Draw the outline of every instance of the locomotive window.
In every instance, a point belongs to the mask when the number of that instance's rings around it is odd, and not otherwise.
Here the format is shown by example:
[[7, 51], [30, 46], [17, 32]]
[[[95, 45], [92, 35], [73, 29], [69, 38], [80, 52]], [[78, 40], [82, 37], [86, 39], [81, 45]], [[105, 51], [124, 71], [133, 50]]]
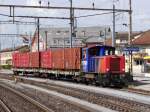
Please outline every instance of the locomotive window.
[[109, 55], [109, 50], [105, 50], [105, 55]]
[[92, 56], [98, 56], [98, 54], [99, 48], [94, 48], [89, 50], [89, 55]]
[[110, 55], [114, 55], [115, 54], [114, 50], [110, 50]]
[[112, 49], [105, 49], [105, 55], [114, 55], [115, 53], [116, 52]]
[[86, 51], [83, 51], [83, 59], [86, 59]]

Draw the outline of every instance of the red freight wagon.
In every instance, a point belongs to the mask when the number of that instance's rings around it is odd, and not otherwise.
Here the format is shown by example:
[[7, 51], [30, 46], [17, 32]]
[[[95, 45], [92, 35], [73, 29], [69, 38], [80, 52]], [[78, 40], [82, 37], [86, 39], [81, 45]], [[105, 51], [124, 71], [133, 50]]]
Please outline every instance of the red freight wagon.
[[19, 59], [18, 66], [22, 68], [28, 68], [30, 64], [30, 60], [29, 53], [19, 53]]
[[64, 59], [65, 69], [70, 70], [76, 70], [80, 69], [80, 66], [81, 62], [80, 64], [81, 56], [81, 48], [67, 48], [64, 50], [65, 54], [64, 52], [65, 58]]
[[29, 53], [14, 53], [13, 56], [13, 66], [15, 67], [24, 68], [22, 67], [26, 68], [29, 67], [29, 60], [30, 62], [29, 57]]
[[15, 67], [17, 66], [17, 63], [16, 63], [18, 59], [17, 60], [16, 53], [14, 53], [12, 54], [12, 58], [13, 62], [12, 60], [12, 66]]
[[13, 58], [12, 65], [13, 63], [13, 67], [19, 67], [19, 53], [13, 53], [12, 58]]
[[51, 69], [52, 67], [52, 55], [50, 49], [49, 51], [45, 51], [41, 52], [40, 56], [41, 60], [41, 66], [42, 68], [46, 68]]
[[78, 70], [80, 69], [81, 55], [81, 48], [63, 48], [61, 49], [53, 49], [51, 53], [52, 53], [52, 69], [57, 69], [72, 70]]
[[38, 68], [39, 66], [39, 57], [40, 53], [38, 52], [33, 52], [31, 53], [30, 54], [30, 67], [33, 68]]
[[52, 56], [52, 69], [64, 69], [64, 49], [53, 49], [51, 50]]

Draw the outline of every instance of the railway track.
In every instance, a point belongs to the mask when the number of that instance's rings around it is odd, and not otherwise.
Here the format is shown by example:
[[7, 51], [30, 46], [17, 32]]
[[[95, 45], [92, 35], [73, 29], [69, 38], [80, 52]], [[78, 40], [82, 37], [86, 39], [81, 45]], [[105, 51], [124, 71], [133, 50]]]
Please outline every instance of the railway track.
[[[80, 105], [80, 103], [78, 103], [66, 100], [63, 98], [58, 97], [54, 95], [53, 97], [53, 95], [49, 95], [43, 92], [38, 91], [38, 90], [21, 87], [15, 87], [11, 85], [7, 84], [7, 85], [8, 86], [14, 90], [16, 90], [24, 94], [38, 102], [39, 102], [49, 108], [52, 108], [50, 109], [54, 111], [52, 112], [101, 112], [99, 111], [101, 107], [96, 109], [91, 106], [89, 107], [85, 105]], [[5, 84], [3, 81], [1, 82], [0, 83]], [[41, 111], [35, 111], [38, 112], [43, 112]], [[109, 109], [105, 109], [105, 110], [109, 110], [110, 111]], [[8, 77], [11, 78], [12, 80], [12, 77]], [[34, 110], [32, 109], [31, 109], [32, 111]], [[47, 111], [50, 112], [52, 111]], [[17, 97], [16, 99], [18, 99]], [[14, 112], [16, 112], [15, 110]], [[19, 110], [18, 112], [20, 112]], [[28, 112], [30, 112], [29, 110]]]
[[124, 90], [126, 91], [139, 94], [144, 95], [150, 96], [150, 91], [143, 90], [139, 89], [131, 88], [126, 89]]
[[125, 99], [123, 99], [115, 97], [102, 94], [93, 93], [88, 91], [83, 90], [74, 88], [66, 87], [58, 85], [45, 83], [39, 83], [35, 81], [36, 82], [32, 81], [31, 82], [28, 80], [24, 80], [24, 83], [30, 84], [29, 83], [36, 86], [41, 87], [55, 91], [60, 92], [58, 93], [63, 93], [63, 94], [78, 98], [86, 101], [91, 102], [98, 105], [103, 106], [107, 108], [111, 108], [110, 109], [122, 112], [140, 112], [144, 111], [145, 112], [149, 112], [150, 110], [150, 105], [144, 104], [137, 102]]
[[11, 112], [11, 111], [7, 105], [1, 100], [0, 101], [0, 112]]
[[[0, 95], [1, 103], [5, 111], [3, 112], [34, 112], [32, 111], [39, 112], [53, 112], [52, 110], [43, 105], [27, 96], [7, 86], [3, 84], [0, 84]], [[7, 107], [6, 105], [7, 103]]]
[[67, 95], [84, 100], [98, 105], [103, 106], [107, 108], [121, 112], [149, 112], [150, 110], [150, 105], [141, 103], [139, 102], [134, 101], [121, 98], [119, 98], [112, 96], [96, 93], [83, 90], [75, 88], [67, 87], [65, 87], [61, 85], [51, 84], [44, 82], [40, 82], [28, 80], [20, 78], [19, 79], [18, 81], [28, 84], [30, 84], [40, 87], [55, 91], [56, 91], [63, 94]]

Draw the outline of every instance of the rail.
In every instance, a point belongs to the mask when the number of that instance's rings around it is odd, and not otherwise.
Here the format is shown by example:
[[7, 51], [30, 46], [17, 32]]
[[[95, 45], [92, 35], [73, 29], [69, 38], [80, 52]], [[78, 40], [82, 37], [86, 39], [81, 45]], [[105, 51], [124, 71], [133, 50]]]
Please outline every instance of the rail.
[[[4, 88], [8, 90], [21, 97], [35, 106], [40, 109], [44, 112], [54, 112], [54, 111], [50, 109], [36, 101], [29, 97], [13, 89], [3, 84], [0, 84], [0, 87]], [[12, 111], [8, 111], [6, 112], [10, 112]], [[2, 105], [4, 106], [4, 104]], [[1, 101], [1, 103], [2, 103], [2, 102]], [[4, 107], [4, 108], [5, 108], [6, 107]], [[8, 109], [7, 108], [7, 110], [8, 110]]]
[[6, 104], [1, 100], [0, 99], [0, 104], [4, 110], [6, 112], [12, 112]]

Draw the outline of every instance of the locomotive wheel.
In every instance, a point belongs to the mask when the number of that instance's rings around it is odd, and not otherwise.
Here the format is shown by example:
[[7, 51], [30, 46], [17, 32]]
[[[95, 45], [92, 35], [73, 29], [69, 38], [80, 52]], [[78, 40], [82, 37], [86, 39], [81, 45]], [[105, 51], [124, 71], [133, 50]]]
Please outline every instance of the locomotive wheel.
[[101, 83], [102, 87], [106, 87], [110, 86], [110, 82], [105, 80], [101, 82], [103, 83], [102, 84]]

